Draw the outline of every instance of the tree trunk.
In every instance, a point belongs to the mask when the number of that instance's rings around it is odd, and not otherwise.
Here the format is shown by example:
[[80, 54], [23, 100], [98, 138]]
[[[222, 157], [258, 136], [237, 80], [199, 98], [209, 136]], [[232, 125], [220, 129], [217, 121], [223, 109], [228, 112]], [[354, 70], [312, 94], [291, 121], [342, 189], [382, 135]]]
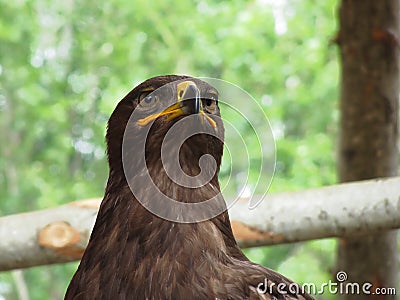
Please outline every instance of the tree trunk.
[[[339, 13], [340, 27], [338, 38], [342, 63], [341, 92], [341, 114], [339, 156], [339, 177], [341, 182], [346, 182], [381, 177], [396, 176], [398, 168], [398, 108], [399, 86], [399, 0], [342, 0]], [[347, 282], [369, 283], [374, 284], [370, 292], [379, 287], [397, 287], [397, 231], [392, 230], [366, 236], [342, 239], [339, 244], [338, 255], [338, 269], [347, 273], [348, 278]], [[395, 295], [353, 295], [344, 293], [340, 295], [339, 299], [396, 299]]]

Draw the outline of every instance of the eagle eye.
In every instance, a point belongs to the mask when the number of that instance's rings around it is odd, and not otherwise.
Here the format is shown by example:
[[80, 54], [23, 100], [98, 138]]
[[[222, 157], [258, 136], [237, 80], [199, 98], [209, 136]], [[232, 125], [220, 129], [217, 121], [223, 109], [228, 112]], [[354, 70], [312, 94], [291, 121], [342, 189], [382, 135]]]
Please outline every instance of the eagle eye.
[[145, 108], [151, 107], [157, 103], [159, 98], [155, 95], [151, 93], [154, 91], [143, 91], [139, 96], [139, 105]]
[[217, 96], [213, 94], [212, 94], [210, 95], [209, 95], [203, 100], [207, 110], [212, 111], [214, 111], [216, 109], [218, 101], [217, 98]]

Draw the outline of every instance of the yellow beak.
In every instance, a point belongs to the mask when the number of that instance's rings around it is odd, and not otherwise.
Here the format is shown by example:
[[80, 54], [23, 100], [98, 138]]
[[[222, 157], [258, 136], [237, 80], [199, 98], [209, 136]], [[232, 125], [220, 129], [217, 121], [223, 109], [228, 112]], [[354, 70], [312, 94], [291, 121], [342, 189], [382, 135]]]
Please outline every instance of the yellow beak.
[[200, 91], [196, 84], [192, 81], [184, 81], [177, 84], [177, 102], [163, 111], [162, 112], [150, 115], [142, 119], [138, 120], [138, 125], [143, 126], [147, 125], [150, 122], [162, 116], [169, 115], [166, 119], [168, 121], [172, 120], [182, 115], [197, 114], [203, 115], [212, 126], [213, 128], [217, 128], [216, 122], [209, 116], [204, 112], [202, 108], [200, 95]]

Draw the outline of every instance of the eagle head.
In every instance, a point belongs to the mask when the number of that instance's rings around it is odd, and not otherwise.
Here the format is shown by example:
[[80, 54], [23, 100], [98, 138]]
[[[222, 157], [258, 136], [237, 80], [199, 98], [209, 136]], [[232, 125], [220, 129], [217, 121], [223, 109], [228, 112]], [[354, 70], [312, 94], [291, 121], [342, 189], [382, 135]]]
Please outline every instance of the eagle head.
[[[166, 197], [171, 200], [183, 202], [197, 202], [209, 200], [219, 194], [218, 172], [220, 167], [223, 150], [224, 127], [220, 115], [217, 89], [203, 80], [186, 76], [168, 75], [150, 78], [136, 87], [121, 100], [110, 117], [106, 136], [108, 157], [110, 168], [110, 183], [122, 185], [128, 183], [132, 191], [138, 200], [145, 199], [158, 199], [158, 203], [165, 203], [160, 197]], [[218, 205], [222, 210], [225, 206], [220, 198]]]

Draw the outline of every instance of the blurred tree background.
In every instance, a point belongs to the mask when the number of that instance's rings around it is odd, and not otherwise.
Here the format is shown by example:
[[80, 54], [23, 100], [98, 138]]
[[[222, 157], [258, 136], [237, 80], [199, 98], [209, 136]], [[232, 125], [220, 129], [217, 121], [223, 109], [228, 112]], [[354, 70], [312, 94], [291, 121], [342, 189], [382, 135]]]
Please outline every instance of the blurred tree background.
[[[0, 148], [0, 216], [56, 206], [75, 200], [102, 196], [108, 171], [105, 154], [104, 136], [107, 119], [118, 101], [139, 82], [156, 75], [173, 73], [220, 78], [238, 85], [259, 101], [270, 121], [275, 136], [277, 149], [277, 168], [270, 192], [298, 190], [332, 184], [337, 181], [335, 155], [338, 121], [338, 73], [337, 50], [331, 42], [337, 31], [337, 0], [314, 1], [310, 0], [238, 0], [230, 1], [204, 0], [172, 2], [111, 0], [104, 2], [73, 0], [60, 1], [38, 0], [0, 1], [0, 128], [2, 140]], [[250, 249], [246, 251], [250, 258], [279, 271], [299, 282], [327, 282], [331, 277], [335, 253], [335, 240], [329, 239], [302, 243]], [[78, 263], [39, 267], [16, 272], [0, 272], [0, 299], [61, 299]], [[319, 299], [332, 299], [326, 293]]]

